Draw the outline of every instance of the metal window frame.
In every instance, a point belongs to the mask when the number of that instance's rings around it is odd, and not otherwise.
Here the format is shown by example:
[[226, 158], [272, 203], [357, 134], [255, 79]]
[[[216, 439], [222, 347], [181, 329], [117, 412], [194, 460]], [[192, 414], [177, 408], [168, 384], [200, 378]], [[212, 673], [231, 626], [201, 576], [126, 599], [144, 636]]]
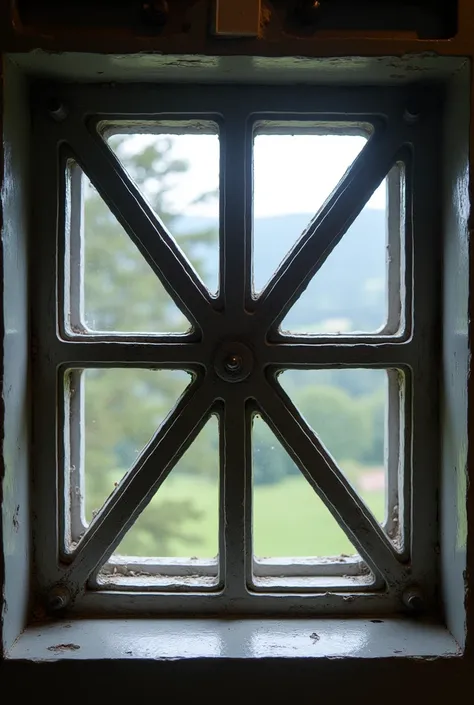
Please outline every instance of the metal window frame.
[[[438, 95], [434, 87], [368, 88], [129, 85], [117, 86], [47, 85], [33, 95], [36, 163], [41, 165], [42, 178], [35, 184], [35, 209], [33, 321], [34, 443], [36, 582], [51, 607], [91, 613], [235, 612], [244, 614], [396, 611], [402, 609], [408, 592], [421, 590], [426, 607], [436, 605], [437, 524], [438, 406], [437, 377], [439, 346], [438, 225], [432, 199], [437, 187]], [[194, 380], [127, 477], [110, 497], [73, 553], [64, 554], [61, 498], [68, 489], [59, 460], [64, 456], [64, 398], [64, 370], [103, 367], [153, 367], [192, 370]], [[405, 543], [402, 552], [395, 548], [276, 382], [275, 372], [280, 369], [338, 367], [397, 369], [404, 377], [402, 466], [404, 477], [400, 511]], [[66, 188], [65, 164], [71, 157], [81, 166], [194, 327], [190, 334], [176, 336], [92, 335], [65, 329], [61, 322], [67, 303], [64, 265], [67, 244], [64, 237], [74, 195]], [[158, 120], [202, 119], [218, 123], [221, 143], [220, 281], [218, 296], [212, 297], [97, 132], [97, 126], [123, 119], [141, 124]], [[264, 120], [371, 123], [375, 131], [364, 150], [256, 300], [251, 291], [251, 154], [254, 125]], [[189, 585], [184, 596], [180, 581], [151, 585], [143, 581], [100, 584], [98, 570], [212, 412], [218, 414], [221, 426], [221, 526], [218, 584]], [[401, 324], [372, 335], [300, 336], [279, 332], [277, 325], [392, 167], [399, 161], [404, 163], [405, 221], [397, 227], [403, 249], [403, 266], [392, 276], [405, 296]], [[373, 573], [374, 580], [361, 586], [356, 566], [346, 566], [346, 582], [331, 581], [331, 570], [320, 576], [308, 575], [307, 585], [256, 585], [250, 539], [250, 414], [258, 409], [348, 535]], [[226, 382], [215, 374], [216, 354], [230, 341], [248, 347], [251, 375], [238, 384]], [[163, 462], [161, 474], [154, 476], [150, 461], [158, 445]], [[214, 567], [201, 565], [202, 578]]]

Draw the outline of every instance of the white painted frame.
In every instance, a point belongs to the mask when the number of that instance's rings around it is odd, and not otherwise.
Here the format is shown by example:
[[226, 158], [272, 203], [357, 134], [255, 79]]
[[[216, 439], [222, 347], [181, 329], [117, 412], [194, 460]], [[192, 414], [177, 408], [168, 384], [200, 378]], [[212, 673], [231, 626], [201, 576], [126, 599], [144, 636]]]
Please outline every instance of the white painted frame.
[[[285, 612], [297, 613], [387, 611], [401, 610], [407, 590], [421, 590], [425, 607], [434, 606], [437, 531], [436, 512], [437, 423], [438, 277], [436, 250], [437, 224], [430, 202], [436, 173], [438, 121], [434, 109], [436, 94], [426, 88], [413, 107], [408, 89], [330, 89], [214, 87], [75, 87], [61, 84], [36, 104], [36, 155], [43, 168], [42, 184], [38, 184], [37, 222], [42, 235], [33, 312], [37, 321], [51, 321], [40, 328], [33, 372], [37, 397], [43, 401], [34, 421], [37, 498], [35, 534], [38, 582], [46, 595], [61, 596], [60, 606], [92, 612], [199, 612], [233, 611], [242, 613]], [[99, 514], [80, 546], [69, 556], [61, 555], [60, 497], [62, 492], [61, 441], [55, 406], [61, 407], [63, 370], [78, 367], [127, 365], [185, 368], [195, 372], [195, 380], [135, 466]], [[143, 585], [98, 591], [94, 576], [105, 555], [113, 550], [165, 475], [154, 481], [145, 477], [148, 460], [159, 442], [167, 472], [193, 439], [211, 411], [219, 413], [224, 428], [225, 450], [222, 466], [224, 531], [221, 536], [219, 582], [209, 593], [193, 589], [184, 596], [175, 583], [152, 593]], [[406, 380], [404, 469], [404, 522], [407, 552], [399, 554], [394, 548], [276, 383], [273, 372], [288, 367], [340, 366], [375, 367], [401, 370]], [[64, 282], [59, 263], [64, 260], [65, 201], [61, 183], [66, 155], [73, 154], [153, 268], [170, 294], [195, 325], [192, 334], [177, 339], [117, 336], [65, 335], [61, 328]], [[347, 175], [256, 302], [249, 290], [250, 254], [249, 176], [253, 124], [275, 114], [281, 120], [370, 122], [375, 133]], [[141, 123], [170, 118], [204, 116], [219, 123], [221, 138], [221, 284], [219, 296], [213, 300], [96, 132], [97, 123], [129, 118]], [[290, 594], [278, 584], [276, 593], [254, 589], [249, 547], [249, 414], [258, 408], [373, 570], [375, 581], [356, 591], [353, 583], [331, 583], [324, 575]], [[405, 319], [395, 332], [384, 331], [372, 336], [316, 337], [281, 335], [276, 327], [316, 269], [339, 240], [391, 167], [402, 159], [406, 165], [407, 217], [404, 225]], [[210, 364], [221, 341], [251, 341], [256, 363], [250, 381], [230, 385], [210, 377]], [[170, 433], [184, 440], [179, 449], [170, 439]], [[232, 470], [247, 465], [247, 478]], [[226, 171], [226, 163], [243, 165]], [[133, 494], [123, 499], [126, 485]], [[318, 474], [317, 459], [325, 471]]]

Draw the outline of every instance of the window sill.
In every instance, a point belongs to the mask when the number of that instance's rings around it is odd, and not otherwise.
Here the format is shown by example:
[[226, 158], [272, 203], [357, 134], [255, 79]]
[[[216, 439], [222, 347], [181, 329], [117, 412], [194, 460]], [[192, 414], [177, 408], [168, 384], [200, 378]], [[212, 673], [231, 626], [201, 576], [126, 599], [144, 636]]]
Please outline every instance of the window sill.
[[424, 658], [461, 656], [461, 652], [457, 643], [444, 626], [401, 617], [382, 618], [322, 619], [246, 619], [154, 619], [86, 619], [78, 621], [61, 621], [28, 627], [15, 643], [7, 656], [7, 660], [46, 661], [71, 660], [77, 661], [109, 659], [172, 660], [203, 658], [238, 659], [285, 658], [292, 659], [307, 658]]

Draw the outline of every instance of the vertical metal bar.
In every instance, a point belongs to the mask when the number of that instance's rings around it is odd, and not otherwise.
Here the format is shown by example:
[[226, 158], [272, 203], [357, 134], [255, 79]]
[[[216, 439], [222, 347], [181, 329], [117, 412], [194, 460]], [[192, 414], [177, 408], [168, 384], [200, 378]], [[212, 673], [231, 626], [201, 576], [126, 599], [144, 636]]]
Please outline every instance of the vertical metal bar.
[[239, 321], [243, 319], [246, 300], [250, 294], [251, 248], [249, 185], [251, 146], [249, 139], [249, 129], [245, 113], [238, 113], [227, 118], [222, 148], [221, 192], [223, 219], [223, 267], [221, 271], [221, 290], [224, 294], [226, 317], [233, 329], [237, 329]]
[[[403, 495], [404, 479], [403, 475], [404, 461], [403, 449], [404, 445], [403, 422], [404, 375], [400, 370], [387, 369], [386, 392], [385, 427], [385, 460], [384, 464], [386, 476], [386, 510], [385, 529], [389, 537], [393, 539], [398, 536], [400, 532], [404, 535], [404, 508]], [[396, 540], [395, 544], [398, 549], [399, 545]]]
[[[64, 439], [59, 448], [58, 463], [60, 472], [58, 478], [59, 500], [59, 544], [65, 555], [69, 552], [71, 545], [79, 540], [86, 528], [83, 502], [85, 489], [84, 484], [83, 390], [82, 372], [77, 368], [66, 373], [59, 383], [58, 438]], [[79, 333], [84, 330], [83, 321], [83, 176], [81, 168], [63, 154], [60, 160], [59, 172], [60, 194], [63, 194], [64, 204], [60, 211], [58, 241], [59, 287], [59, 328], [63, 334]]]
[[411, 520], [412, 488], [411, 478], [412, 468], [413, 418], [412, 420], [412, 368], [404, 368], [399, 375], [399, 389], [398, 393], [399, 407], [399, 424], [400, 428], [399, 447], [398, 489], [398, 506], [399, 528], [402, 545], [401, 552], [404, 557], [410, 555]]
[[230, 383], [224, 410], [224, 429], [221, 458], [222, 467], [223, 487], [221, 511], [225, 545], [222, 564], [224, 578], [225, 594], [229, 599], [245, 597], [246, 591], [246, 579], [251, 559], [251, 542], [248, 534], [249, 508], [247, 502], [250, 491], [248, 480], [250, 473], [250, 445], [249, 422], [246, 416], [246, 402], [241, 385]]
[[64, 205], [57, 148], [56, 126], [49, 116], [38, 112], [34, 125], [35, 138], [34, 163], [41, 164], [41, 178], [36, 180], [33, 222], [35, 226], [34, 236], [31, 240], [31, 281], [31, 300], [32, 377], [34, 388], [33, 438], [31, 459], [33, 468], [33, 491], [34, 543], [36, 550], [36, 580], [39, 585], [51, 584], [61, 576], [58, 564], [58, 516], [60, 511], [58, 498], [57, 437], [57, 376], [55, 366], [51, 364], [51, 351], [57, 335], [57, 303], [58, 295], [57, 244], [61, 237]]
[[68, 543], [77, 543], [86, 529], [86, 522], [84, 506], [86, 489], [85, 484], [84, 464], [85, 450], [84, 405], [84, 397], [85, 387], [83, 370], [73, 369], [65, 376], [64, 387], [64, 418], [60, 413], [60, 422], [64, 429], [64, 457], [58, 459], [64, 473], [64, 497], [62, 514], [64, 514], [64, 529], [60, 538], [66, 552], [68, 552]]
[[387, 291], [388, 295], [387, 308], [387, 320], [383, 332], [387, 334], [396, 334], [402, 326], [402, 287], [404, 283], [404, 278], [402, 248], [402, 224], [404, 220], [402, 197], [403, 164], [398, 164], [390, 170], [386, 180], [387, 205], [386, 209], [387, 249]]
[[411, 152], [407, 147], [400, 156], [401, 160], [400, 165], [400, 209], [399, 213], [400, 223], [400, 260], [401, 264], [400, 281], [401, 312], [400, 329], [406, 331], [406, 338], [412, 333], [413, 317], [413, 201], [413, 158]]
[[429, 99], [420, 103], [420, 112], [418, 120], [413, 126], [413, 141], [415, 152], [412, 171], [412, 200], [410, 206], [412, 222], [413, 273], [407, 268], [407, 276], [411, 275], [413, 283], [413, 338], [415, 345], [416, 357], [412, 366], [412, 452], [411, 551], [413, 570], [413, 579], [423, 585], [427, 606], [435, 604], [435, 599], [438, 531], [436, 498], [438, 485], [440, 450], [439, 417], [439, 378], [441, 341], [440, 330], [441, 290], [440, 265], [441, 207], [436, 195], [439, 191], [439, 165], [438, 150], [434, 147], [440, 144], [440, 110], [435, 100]]
[[76, 163], [70, 163], [67, 173], [67, 186], [69, 193], [69, 221], [66, 225], [66, 244], [65, 253], [66, 259], [64, 263], [65, 273], [65, 289], [66, 320], [72, 333], [82, 332], [84, 328], [84, 214], [83, 174], [81, 169]]

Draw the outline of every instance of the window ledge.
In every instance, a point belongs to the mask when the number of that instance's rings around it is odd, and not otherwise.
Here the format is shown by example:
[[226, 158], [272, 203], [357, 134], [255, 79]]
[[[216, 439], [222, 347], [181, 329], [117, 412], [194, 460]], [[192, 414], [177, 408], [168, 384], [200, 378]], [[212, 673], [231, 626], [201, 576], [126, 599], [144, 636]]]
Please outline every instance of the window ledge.
[[425, 658], [461, 656], [461, 652], [457, 643], [444, 626], [404, 618], [382, 618], [334, 619], [248, 619], [176, 619], [172, 620], [128, 619], [86, 619], [78, 621], [62, 621], [29, 627], [21, 635], [8, 654], [8, 660], [24, 660], [37, 661], [123, 659], [159, 660], [205, 658], [244, 659], [277, 658], [387, 658], [392, 657]]

